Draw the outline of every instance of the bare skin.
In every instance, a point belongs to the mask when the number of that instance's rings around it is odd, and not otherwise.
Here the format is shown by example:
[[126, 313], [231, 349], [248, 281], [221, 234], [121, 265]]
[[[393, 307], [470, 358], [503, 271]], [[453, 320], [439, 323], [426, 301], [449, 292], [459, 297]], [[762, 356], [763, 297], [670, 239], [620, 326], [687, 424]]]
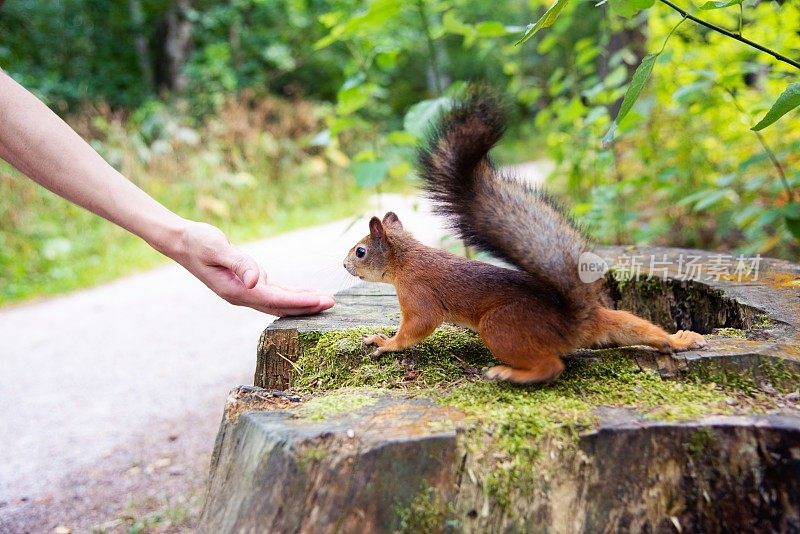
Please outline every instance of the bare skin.
[[309, 291], [282, 287], [268, 283], [266, 273], [255, 260], [230, 244], [223, 232], [211, 225], [184, 219], [163, 206], [118, 172], [105, 161], [61, 119], [33, 95], [0, 70], [0, 157], [39, 184], [62, 197], [122, 227], [140, 237], [155, 249], [180, 264], [219, 296], [232, 304], [249, 307], [262, 312], [278, 316], [315, 314], [334, 306], [334, 300], [331, 296]]

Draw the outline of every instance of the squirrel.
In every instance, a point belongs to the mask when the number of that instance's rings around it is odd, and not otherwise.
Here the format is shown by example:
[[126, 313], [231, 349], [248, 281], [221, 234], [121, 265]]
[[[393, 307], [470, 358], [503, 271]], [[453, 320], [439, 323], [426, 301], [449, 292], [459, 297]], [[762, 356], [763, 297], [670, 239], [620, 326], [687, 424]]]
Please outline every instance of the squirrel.
[[369, 220], [369, 233], [350, 250], [343, 265], [349, 273], [366, 281], [394, 284], [402, 315], [397, 333], [391, 337], [380, 334], [364, 336], [364, 344], [378, 346], [373, 355], [410, 348], [433, 332], [443, 321], [458, 324], [477, 331], [494, 357], [504, 363], [487, 369], [485, 378], [521, 384], [553, 382], [565, 370], [561, 356], [578, 348], [617, 345], [647, 345], [663, 352], [708, 348], [708, 344], [699, 333], [683, 330], [671, 335], [658, 326], [631, 313], [605, 307], [603, 282], [583, 283], [579, 277], [579, 256], [589, 248], [581, 229], [565, 215], [559, 204], [543, 191], [504, 175], [487, 155], [505, 132], [505, 112], [498, 98], [488, 89], [474, 88], [438, 119], [418, 153], [418, 172], [438, 213], [447, 216], [458, 235], [468, 244], [504, 260], [516, 270], [469, 259], [423, 245], [407, 232], [394, 212]]

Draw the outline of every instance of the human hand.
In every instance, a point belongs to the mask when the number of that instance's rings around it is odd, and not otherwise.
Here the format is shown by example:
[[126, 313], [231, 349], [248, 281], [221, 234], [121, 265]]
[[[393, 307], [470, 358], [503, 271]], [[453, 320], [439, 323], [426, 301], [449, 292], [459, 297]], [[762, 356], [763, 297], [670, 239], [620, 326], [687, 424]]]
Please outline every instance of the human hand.
[[231, 244], [222, 231], [212, 225], [187, 221], [174, 245], [165, 250], [165, 254], [179, 263], [223, 299], [234, 305], [246, 306], [265, 313], [279, 316], [316, 314], [333, 306], [335, 301], [331, 296], [317, 293], [312, 291], [281, 287], [273, 284], [268, 284], [266, 274], [253, 259]]

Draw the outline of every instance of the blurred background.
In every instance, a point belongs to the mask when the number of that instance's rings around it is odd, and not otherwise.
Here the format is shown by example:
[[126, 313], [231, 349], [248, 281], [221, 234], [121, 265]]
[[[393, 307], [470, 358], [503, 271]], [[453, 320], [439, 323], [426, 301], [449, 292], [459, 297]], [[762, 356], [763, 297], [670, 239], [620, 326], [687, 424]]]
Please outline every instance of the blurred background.
[[[511, 126], [494, 155], [501, 164], [547, 169], [546, 182], [599, 243], [671, 245], [797, 259], [800, 252], [800, 113], [792, 109], [758, 133], [751, 130], [798, 78], [799, 69], [687, 19], [662, 0], [556, 1], [378, 0], [9, 0], [0, 3], [0, 67], [48, 104], [116, 168], [179, 215], [216, 224], [238, 243], [377, 211], [369, 200], [377, 193], [397, 201], [415, 190], [414, 151], [430, 119], [462, 93], [467, 82], [485, 82], [504, 94], [510, 105]], [[198, 513], [207, 461], [227, 388], [249, 380], [254, 345], [265, 318], [224, 307], [184, 273], [143, 274], [126, 285], [41, 307], [23, 302], [115, 280], [165, 261], [137, 238], [47, 192], [0, 161], [0, 349], [5, 359], [7, 382], [0, 381], [0, 398], [17, 418], [0, 429], [19, 454], [36, 450], [39, 460], [20, 463], [39, 484], [16, 485], [0, 496], [0, 531], [24, 524], [68, 533], [76, 525], [98, 525], [96, 531], [177, 531], [191, 527]], [[800, 57], [800, 1], [684, 0], [682, 7], [711, 23], [796, 60]], [[340, 267], [339, 251], [324, 250], [342, 232], [329, 227], [325, 234], [293, 234], [265, 248], [277, 255], [287, 243], [318, 243], [301, 262], [332, 253]], [[89, 458], [94, 468], [65, 479], [70, 489], [35, 499], [44, 470], [77, 469]], [[25, 443], [19, 434], [47, 411], [52, 420]], [[47, 400], [40, 395], [48, 368], [57, 387]], [[95, 489], [111, 480], [140, 481], [113, 491]], [[156, 501], [142, 500], [144, 486], [164, 489]], [[123, 410], [142, 424], [117, 427]], [[59, 437], [55, 430], [71, 421], [76, 432]], [[63, 415], [50, 406], [72, 407], [84, 415]], [[107, 354], [104, 339], [122, 339]], [[127, 439], [122, 457], [109, 451]], [[114, 392], [126, 386], [137, 402]], [[172, 319], [164, 323], [157, 315], [168, 308]], [[202, 381], [193, 377], [199, 367], [207, 370]], [[156, 307], [152, 287], [164, 294]], [[547, 13], [540, 28], [528, 26]], [[70, 400], [61, 395], [72, 384]]]
[[[678, 26], [655, 64], [648, 85], [606, 149], [602, 142], [636, 67], [647, 53], [657, 51], [681, 16], [663, 3], [624, 19], [607, 3], [569, 1], [554, 25], [516, 46], [527, 24], [540, 18], [548, 0], [477, 1], [235, 0], [208, 2], [197, 0], [53, 1], [11, 0], [0, 9], [0, 66], [59, 113], [114, 166], [180, 215], [213, 222], [239, 241], [355, 213], [373, 191], [413, 188], [413, 148], [428, 119], [469, 81], [484, 81], [504, 92], [513, 104], [512, 129], [495, 156], [504, 164], [546, 159], [556, 163], [547, 185], [560, 194], [599, 243], [654, 243], [796, 258], [799, 244], [790, 231], [792, 214], [800, 221], [800, 207], [791, 205], [790, 191], [800, 182], [800, 114], [790, 113], [757, 135], [750, 130], [798, 73], [797, 69], [690, 21]], [[0, 167], [0, 304], [94, 284], [156, 263], [159, 257], [138, 240], [19, 177], [6, 164]], [[800, 56], [800, 3], [745, 0], [742, 19], [744, 35], [791, 58]], [[734, 31], [739, 24], [739, 4], [699, 13], [706, 19]]]

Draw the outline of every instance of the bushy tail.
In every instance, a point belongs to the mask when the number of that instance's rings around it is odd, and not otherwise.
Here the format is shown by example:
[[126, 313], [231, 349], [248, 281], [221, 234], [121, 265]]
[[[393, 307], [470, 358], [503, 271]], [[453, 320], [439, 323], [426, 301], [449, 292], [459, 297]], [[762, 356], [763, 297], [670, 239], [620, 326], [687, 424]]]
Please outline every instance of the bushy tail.
[[492, 254], [527, 272], [537, 281], [537, 285], [559, 300], [561, 310], [576, 322], [583, 321], [600, 300], [599, 284], [587, 284], [580, 281], [578, 267], [579, 257], [587, 248], [586, 240], [579, 229], [564, 214], [559, 204], [545, 193], [508, 176], [503, 176], [488, 157], [488, 152], [502, 137], [505, 126], [504, 110], [497, 97], [489, 89], [472, 88], [467, 97], [441, 116], [429, 134], [428, 140], [418, 151], [419, 171], [429, 196], [434, 202], [438, 212], [449, 217], [454, 229], [467, 243]]

